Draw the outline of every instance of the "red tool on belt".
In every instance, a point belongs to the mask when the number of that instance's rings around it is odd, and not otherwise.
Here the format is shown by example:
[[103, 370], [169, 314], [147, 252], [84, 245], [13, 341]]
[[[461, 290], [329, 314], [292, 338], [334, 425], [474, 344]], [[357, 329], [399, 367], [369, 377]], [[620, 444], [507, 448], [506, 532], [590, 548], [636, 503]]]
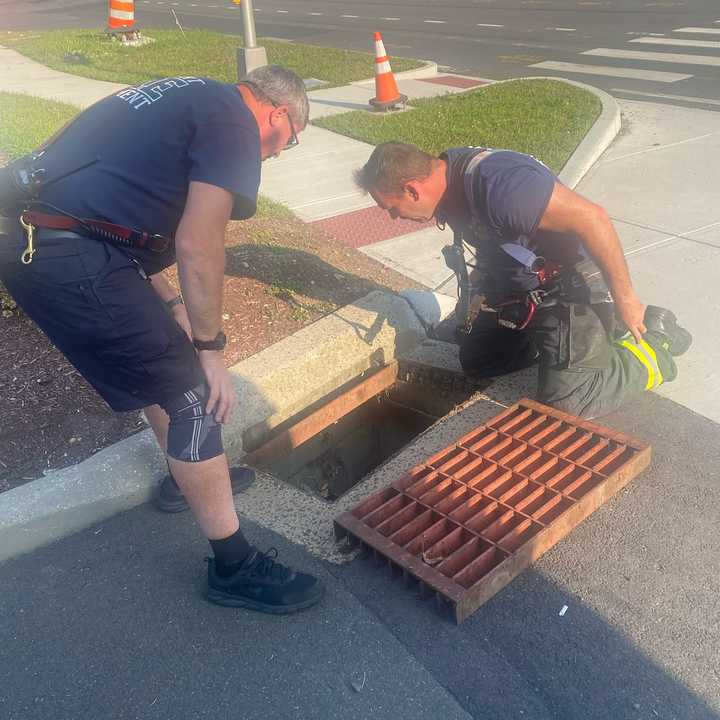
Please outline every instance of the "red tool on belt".
[[27, 239], [27, 247], [21, 258], [24, 264], [30, 264], [35, 251], [34, 242], [34, 230], [39, 229], [66, 230], [83, 234], [124, 247], [162, 253], [168, 250], [172, 244], [172, 239], [162, 235], [137, 230], [105, 221], [90, 219], [78, 218], [68, 215], [48, 214], [26, 209], [20, 216], [20, 223], [25, 231]]

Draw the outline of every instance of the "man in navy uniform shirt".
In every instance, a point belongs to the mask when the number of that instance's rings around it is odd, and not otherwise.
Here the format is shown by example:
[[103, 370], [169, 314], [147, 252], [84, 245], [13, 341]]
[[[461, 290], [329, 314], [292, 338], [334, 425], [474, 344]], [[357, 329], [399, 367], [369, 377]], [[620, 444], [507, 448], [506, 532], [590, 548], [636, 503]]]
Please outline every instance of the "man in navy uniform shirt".
[[[29, 265], [18, 261], [23, 249], [6, 246], [0, 250], [0, 279], [21, 306], [115, 411], [143, 409], [168, 460], [170, 474], [163, 483], [158, 503], [169, 512], [191, 507], [215, 554], [209, 564], [208, 598], [216, 603], [276, 613], [293, 612], [317, 603], [324, 590], [318, 579], [279, 564], [275, 550], [263, 553], [248, 543], [240, 529], [221, 432], [236, 403], [233, 384], [223, 360], [222, 306], [225, 228], [230, 219], [248, 219], [255, 213], [262, 161], [298, 144], [298, 135], [308, 123], [308, 101], [302, 79], [282, 67], [270, 66], [253, 71], [237, 85], [196, 77], [166, 78], [113, 94], [84, 111], [48, 145], [42, 158], [45, 183], [33, 208], [37, 249]], [[124, 246], [102, 240], [90, 223], [74, 225], [71, 218], [110, 223], [123, 228], [174, 239], [165, 250], [139, 243]], [[163, 276], [162, 270], [177, 261], [181, 297]]]
[[[467, 375], [486, 378], [539, 361], [538, 399], [572, 414], [590, 418], [608, 414], [643, 391], [675, 379], [678, 370], [673, 359], [690, 348], [691, 337], [668, 309], [643, 305], [634, 290], [619, 240], [606, 211], [562, 185], [548, 168], [530, 156], [516, 152], [474, 147], [456, 148], [434, 157], [404, 143], [386, 143], [376, 148], [365, 166], [356, 172], [356, 181], [391, 217], [425, 221], [435, 218], [441, 227], [449, 223], [455, 235], [455, 256], [465, 263], [463, 243], [469, 245], [474, 256], [468, 281], [471, 313], [460, 321], [460, 361]], [[464, 315], [465, 302], [458, 305]]]

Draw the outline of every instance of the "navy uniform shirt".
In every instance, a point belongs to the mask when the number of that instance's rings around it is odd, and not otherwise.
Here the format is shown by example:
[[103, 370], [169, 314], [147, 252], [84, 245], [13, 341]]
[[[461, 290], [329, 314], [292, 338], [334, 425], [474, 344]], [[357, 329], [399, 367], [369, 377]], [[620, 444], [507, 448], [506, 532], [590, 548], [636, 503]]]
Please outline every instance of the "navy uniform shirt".
[[[48, 150], [44, 162], [50, 181], [86, 163], [94, 163], [44, 188], [40, 199], [76, 216], [104, 220], [135, 229], [173, 237], [183, 212], [190, 182], [198, 181], [224, 188], [234, 195], [233, 219], [246, 219], [255, 213], [261, 166], [260, 140], [257, 124], [236, 86], [204, 78], [177, 77], [153, 81], [109, 96], [82, 113]], [[142, 263], [148, 273], [154, 273], [175, 262], [173, 249], [160, 255], [150, 251], [127, 250]]]

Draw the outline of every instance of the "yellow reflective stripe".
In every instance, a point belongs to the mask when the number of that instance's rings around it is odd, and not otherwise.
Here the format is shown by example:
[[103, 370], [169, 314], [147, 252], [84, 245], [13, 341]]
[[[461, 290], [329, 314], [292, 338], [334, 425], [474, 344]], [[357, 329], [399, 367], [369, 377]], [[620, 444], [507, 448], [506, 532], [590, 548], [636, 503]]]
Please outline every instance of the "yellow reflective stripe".
[[648, 378], [645, 389], [649, 390], [660, 385], [664, 381], [658, 364], [656, 355], [652, 348], [643, 340], [640, 344], [636, 344], [632, 341], [628, 340], [622, 340], [619, 344], [631, 352], [641, 363], [646, 369], [648, 373]]
[[656, 379], [654, 387], [657, 387], [664, 382], [664, 379], [661, 372], [655, 351], [646, 341], [642, 340], [640, 344], [649, 356], [653, 363], [656, 376]]

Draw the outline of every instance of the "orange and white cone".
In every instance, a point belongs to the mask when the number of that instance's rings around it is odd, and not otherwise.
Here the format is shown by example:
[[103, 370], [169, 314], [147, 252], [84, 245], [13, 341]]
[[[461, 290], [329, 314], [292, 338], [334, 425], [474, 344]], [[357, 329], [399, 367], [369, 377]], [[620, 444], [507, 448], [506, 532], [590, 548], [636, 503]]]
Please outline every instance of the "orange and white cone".
[[374, 35], [375, 49], [375, 77], [376, 97], [369, 101], [373, 108], [380, 110], [390, 110], [399, 104], [403, 104], [407, 101], [407, 97], [399, 92], [384, 45], [381, 34], [376, 31]]
[[123, 31], [125, 32], [134, 30], [134, 0], [109, 0], [108, 31]]

